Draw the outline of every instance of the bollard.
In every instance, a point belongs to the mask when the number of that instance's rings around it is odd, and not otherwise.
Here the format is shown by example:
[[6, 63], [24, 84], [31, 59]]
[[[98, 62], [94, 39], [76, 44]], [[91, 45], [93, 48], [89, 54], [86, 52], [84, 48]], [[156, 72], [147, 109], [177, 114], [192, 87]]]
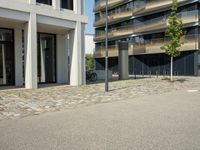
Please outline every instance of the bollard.
[[119, 65], [118, 65], [119, 67], [119, 79], [121, 80], [125, 80], [129, 78], [129, 65], [128, 61], [129, 63], [128, 48], [128, 42], [121, 42], [117, 43], [119, 44], [119, 54], [118, 58], [119, 62], [118, 61]]
[[151, 71], [149, 71], [149, 76], [151, 79]]
[[158, 79], [158, 71], [156, 71], [156, 75]]

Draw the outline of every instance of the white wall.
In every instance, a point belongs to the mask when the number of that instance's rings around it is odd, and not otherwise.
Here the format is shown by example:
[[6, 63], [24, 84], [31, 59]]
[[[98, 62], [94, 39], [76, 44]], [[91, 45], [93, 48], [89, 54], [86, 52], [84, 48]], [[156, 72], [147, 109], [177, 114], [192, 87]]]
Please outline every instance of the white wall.
[[63, 35], [57, 35], [57, 56], [56, 54], [57, 58], [57, 83], [62, 83], [60, 84], [68, 83], [68, 52], [67, 37]]
[[94, 41], [93, 40], [94, 35], [92, 35], [86, 34], [85, 37], [85, 53], [88, 54], [93, 54], [94, 53], [95, 45]]

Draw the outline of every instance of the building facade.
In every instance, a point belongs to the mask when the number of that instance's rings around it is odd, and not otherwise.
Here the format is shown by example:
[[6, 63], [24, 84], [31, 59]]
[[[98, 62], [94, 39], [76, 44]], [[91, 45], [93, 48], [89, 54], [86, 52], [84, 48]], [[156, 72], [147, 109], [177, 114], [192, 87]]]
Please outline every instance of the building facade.
[[[168, 26], [167, 19], [171, 11], [172, 0], [108, 0], [108, 35], [109, 43], [108, 41], [109, 59], [109, 69], [114, 72], [118, 72], [118, 41], [129, 41], [129, 70], [130, 74], [150, 74], [165, 75], [170, 74], [170, 57], [165, 54], [160, 48], [160, 47], [169, 40], [165, 36], [166, 27]], [[180, 50], [182, 52], [180, 57], [175, 58], [174, 63], [174, 74], [179, 75], [200, 75], [200, 65], [199, 42], [200, 27], [199, 26], [199, 15], [200, 5], [199, 0], [178, 0], [178, 17], [182, 20], [184, 29], [184, 35], [182, 39], [183, 44]], [[105, 52], [105, 23], [106, 19], [105, 12], [105, 7], [106, 3], [105, 0], [95, 0], [94, 12], [95, 16], [95, 20], [94, 24], [95, 30], [95, 35], [94, 39], [95, 43], [95, 55], [96, 69], [99, 70], [104, 69], [105, 59], [104, 60]]]
[[93, 34], [85, 34], [85, 51], [86, 55], [93, 55], [94, 54], [95, 44], [93, 40], [94, 36]]
[[24, 84], [27, 89], [34, 89], [38, 87], [38, 83], [60, 83], [74, 85], [78, 85], [85, 84], [85, 72], [84, 31], [84, 27], [87, 22], [87, 18], [84, 14], [84, 0], [0, 0], [0, 86], [7, 85], [12, 85], [21, 86]]

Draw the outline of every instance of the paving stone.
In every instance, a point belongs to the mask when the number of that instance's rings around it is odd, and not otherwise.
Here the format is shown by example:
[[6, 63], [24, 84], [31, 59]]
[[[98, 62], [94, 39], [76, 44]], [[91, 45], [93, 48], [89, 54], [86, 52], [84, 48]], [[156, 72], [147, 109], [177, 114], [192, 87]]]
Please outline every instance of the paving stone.
[[61, 86], [42, 88], [36, 90], [32, 90], [20, 89], [12, 90], [0, 91], [0, 120], [7, 119], [14, 119], [22, 117], [34, 115], [38, 115], [47, 112], [52, 112], [67, 109], [75, 108], [79, 106], [89, 105], [94, 104], [101, 103], [105, 103], [113, 101], [118, 101], [122, 100], [133, 99], [136, 97], [153, 94], [165, 93], [168, 92], [183, 89], [193, 89], [200, 85], [200, 77], [176, 77], [177, 80], [173, 83], [163, 80], [160, 78], [147, 78], [135, 80], [132, 79], [124, 81], [115, 81], [109, 83], [110, 92], [105, 94], [104, 89], [104, 83], [90, 84], [85, 86], [75, 87], [65, 86]]

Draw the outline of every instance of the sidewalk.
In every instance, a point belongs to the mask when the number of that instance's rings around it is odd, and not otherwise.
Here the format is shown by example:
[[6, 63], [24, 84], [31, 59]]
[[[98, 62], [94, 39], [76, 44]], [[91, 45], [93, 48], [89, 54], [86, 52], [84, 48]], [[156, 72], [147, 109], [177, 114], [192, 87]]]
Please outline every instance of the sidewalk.
[[171, 83], [167, 81], [161, 80], [161, 78], [141, 78], [136, 80], [132, 79], [124, 81], [115, 81], [110, 83], [110, 93], [104, 93], [104, 83], [91, 84], [89, 85], [78, 87], [63, 86], [63, 85], [50, 87], [40, 88], [36, 90], [17, 89], [15, 90], [6, 90], [0, 91], [0, 121], [6, 119], [14, 119], [26, 117], [36, 115], [42, 114], [48, 112], [52, 112], [74, 108], [102, 103], [117, 101], [125, 101], [129, 99], [132, 99], [146, 95], [150, 95], [169, 92], [188, 88], [192, 89], [196, 87], [200, 86], [200, 77], [180, 77], [175, 83]]

